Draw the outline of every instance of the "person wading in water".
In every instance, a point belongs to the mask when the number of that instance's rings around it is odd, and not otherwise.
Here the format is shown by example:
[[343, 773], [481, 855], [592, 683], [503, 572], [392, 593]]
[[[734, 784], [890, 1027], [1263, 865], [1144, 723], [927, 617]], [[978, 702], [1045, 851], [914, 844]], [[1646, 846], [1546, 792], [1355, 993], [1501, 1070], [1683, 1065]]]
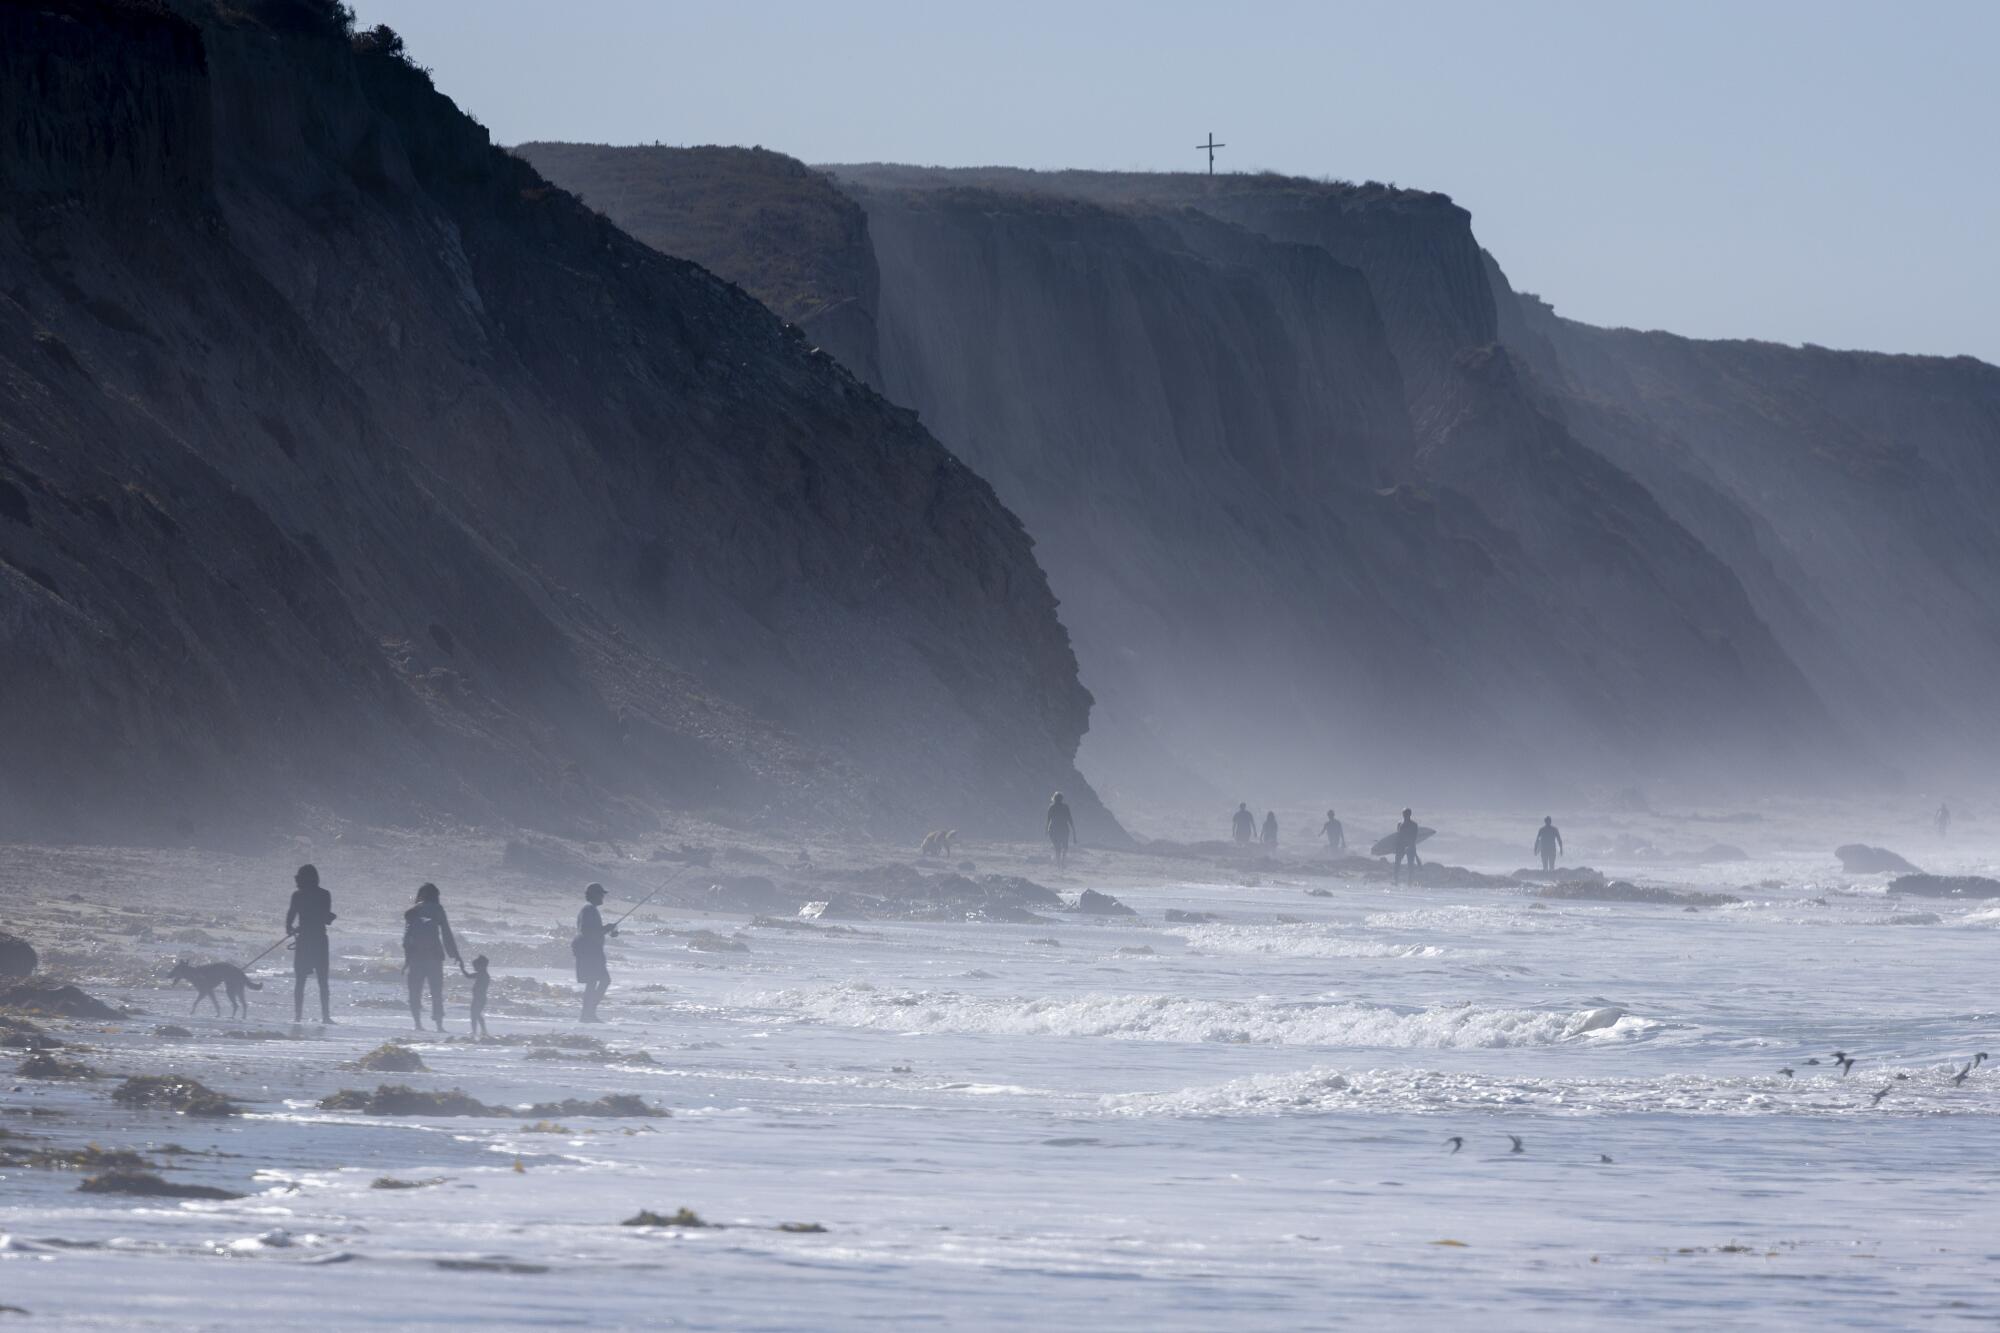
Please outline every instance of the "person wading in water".
[[617, 927], [604, 925], [600, 908], [607, 895], [601, 883], [590, 883], [585, 890], [586, 904], [577, 915], [577, 933], [572, 942], [576, 980], [584, 985], [581, 1021], [598, 1022], [597, 1007], [611, 983], [605, 948], [606, 936], [617, 934]]
[[329, 891], [320, 885], [316, 866], [307, 863], [298, 869], [285, 923], [285, 935], [294, 936], [295, 1022], [302, 1022], [308, 979], [317, 975], [319, 1004], [323, 1023], [331, 1024], [329, 985], [330, 949], [327, 926], [336, 919]]
[[1541, 859], [1543, 872], [1553, 871], [1558, 858], [1563, 851], [1563, 844], [1560, 832], [1553, 824], [1552, 816], [1548, 816], [1538, 831], [1535, 838], [1535, 850]]
[[415, 905], [406, 911], [403, 945], [409, 1005], [416, 1028], [422, 1031], [422, 996], [425, 986], [430, 988], [433, 1021], [438, 1031], [444, 1031], [443, 966], [447, 958], [462, 966], [457, 945], [440, 900], [440, 891], [434, 883], [424, 883], [417, 892]]
[[1343, 824], [1337, 818], [1334, 810], [1329, 809], [1321, 831], [1326, 836], [1330, 851], [1338, 852], [1344, 850], [1346, 846]]
[[1075, 836], [1075, 828], [1073, 814], [1062, 793], [1058, 791], [1053, 796], [1045, 818], [1045, 830], [1053, 846], [1058, 869], [1065, 865], [1068, 850]]

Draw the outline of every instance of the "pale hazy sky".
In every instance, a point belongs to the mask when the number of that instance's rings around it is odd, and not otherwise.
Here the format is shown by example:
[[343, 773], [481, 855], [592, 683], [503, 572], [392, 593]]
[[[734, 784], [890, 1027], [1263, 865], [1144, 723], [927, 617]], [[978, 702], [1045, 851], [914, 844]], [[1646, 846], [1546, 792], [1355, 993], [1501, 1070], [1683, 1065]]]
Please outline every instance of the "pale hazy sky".
[[812, 161], [1198, 170], [1197, 142], [1214, 130], [1222, 168], [1383, 180], [1446, 192], [1473, 212], [1475, 229], [1515, 283], [1580, 319], [1689, 333], [2000, 358], [2000, 0], [1732, 0], [1452, 2], [1199, 4], [1026, 0], [972, 6], [937, 0], [706, 3], [635, 0], [353, 0], [364, 23], [389, 22], [446, 92], [508, 144], [532, 139], [764, 145]]

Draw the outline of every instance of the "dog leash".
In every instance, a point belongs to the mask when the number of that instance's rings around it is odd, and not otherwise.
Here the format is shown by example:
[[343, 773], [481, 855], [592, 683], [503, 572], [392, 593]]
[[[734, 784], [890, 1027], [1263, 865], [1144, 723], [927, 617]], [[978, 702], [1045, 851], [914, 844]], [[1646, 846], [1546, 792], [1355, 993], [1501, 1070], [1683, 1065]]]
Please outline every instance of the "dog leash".
[[242, 970], [247, 973], [249, 969], [287, 942], [291, 937], [288, 935], [279, 937], [279, 940], [242, 966]]

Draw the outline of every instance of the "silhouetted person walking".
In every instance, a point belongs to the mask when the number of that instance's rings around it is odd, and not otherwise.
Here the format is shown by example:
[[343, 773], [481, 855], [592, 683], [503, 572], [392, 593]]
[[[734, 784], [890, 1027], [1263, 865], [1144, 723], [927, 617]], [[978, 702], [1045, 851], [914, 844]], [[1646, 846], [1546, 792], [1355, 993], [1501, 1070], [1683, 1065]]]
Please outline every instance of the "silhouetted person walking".
[[302, 1022], [308, 978], [317, 976], [319, 1004], [323, 1023], [331, 1023], [329, 982], [330, 954], [328, 927], [336, 919], [329, 891], [320, 885], [316, 866], [305, 864], [295, 873], [295, 889], [290, 899], [285, 924], [285, 935], [294, 936], [295, 1022]]
[[1947, 804], [1941, 803], [1934, 818], [1936, 833], [1941, 838], [1947, 836], [1952, 817]]
[[1239, 807], [1232, 818], [1232, 831], [1235, 842], [1240, 845], [1248, 845], [1257, 834], [1257, 822], [1254, 815], [1247, 809], [1247, 803], [1239, 803]]
[[1321, 831], [1327, 840], [1330, 851], [1338, 852], [1344, 850], [1346, 846], [1343, 824], [1337, 818], [1334, 810], [1329, 809]]
[[581, 1017], [584, 1022], [598, 1022], [597, 1007], [611, 983], [605, 944], [606, 937], [617, 933], [617, 927], [604, 925], [600, 908], [607, 895], [602, 884], [592, 883], [585, 890], [586, 906], [578, 911], [577, 934], [572, 941], [576, 979], [584, 986]]
[[1059, 790], [1054, 793], [1045, 818], [1045, 830], [1053, 846], [1056, 863], [1059, 868], [1065, 865], [1068, 850], [1075, 836], [1074, 814]]
[[1421, 834], [1420, 827], [1413, 818], [1412, 810], [1406, 807], [1402, 812], [1402, 818], [1396, 830], [1395, 854], [1393, 882], [1401, 883], [1403, 862], [1408, 858], [1411, 882], [1415, 880], [1415, 871], [1421, 864], [1417, 849]]
[[1267, 811], [1261, 830], [1261, 841], [1264, 851], [1268, 855], [1275, 853], [1278, 841], [1278, 827], [1274, 812]]
[[457, 946], [440, 900], [440, 891], [434, 883], [424, 883], [417, 892], [415, 905], [406, 911], [403, 945], [409, 1005], [417, 1029], [422, 1031], [422, 994], [427, 985], [430, 991], [433, 1021], [438, 1031], [444, 1031], [443, 965], [446, 959], [462, 964]]
[[1558, 857], [1564, 849], [1560, 832], [1553, 824], [1552, 816], [1547, 816], [1535, 837], [1535, 850], [1541, 859], [1543, 871], [1551, 871], [1555, 868]]

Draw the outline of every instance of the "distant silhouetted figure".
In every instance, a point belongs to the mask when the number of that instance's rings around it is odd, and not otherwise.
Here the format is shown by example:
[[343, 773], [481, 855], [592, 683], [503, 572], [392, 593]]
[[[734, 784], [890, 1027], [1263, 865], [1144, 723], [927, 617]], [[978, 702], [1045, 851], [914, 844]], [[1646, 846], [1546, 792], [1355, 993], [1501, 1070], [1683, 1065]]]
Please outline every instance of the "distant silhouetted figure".
[[1277, 847], [1278, 839], [1278, 827], [1274, 812], [1267, 811], [1261, 830], [1261, 840], [1263, 848], [1266, 854], [1274, 853]]
[[1052, 844], [1056, 862], [1059, 868], [1065, 865], [1069, 848], [1075, 837], [1075, 827], [1073, 813], [1061, 792], [1057, 791], [1053, 795], [1045, 817], [1045, 831]]
[[489, 1036], [485, 1021], [485, 1013], [491, 981], [488, 958], [484, 955], [478, 955], [472, 961], [470, 974], [473, 980], [470, 1010], [470, 1034], [478, 1039]]
[[440, 891], [434, 883], [424, 883], [417, 892], [415, 905], [406, 911], [403, 944], [409, 1005], [417, 1030], [423, 1030], [422, 999], [424, 988], [429, 986], [433, 1021], [438, 1031], [444, 1031], [444, 1000], [443, 967], [446, 959], [462, 964], [457, 946], [440, 900]]
[[1337, 818], [1334, 810], [1329, 809], [1321, 831], [1326, 838], [1330, 850], [1336, 852], [1344, 850], [1346, 846], [1343, 824]]
[[1247, 803], [1239, 803], [1239, 807], [1233, 816], [1232, 829], [1235, 842], [1241, 845], [1248, 845], [1257, 834], [1257, 822], [1254, 815], [1248, 810]]
[[584, 986], [581, 1017], [584, 1022], [598, 1022], [597, 1007], [610, 985], [605, 938], [617, 933], [617, 927], [604, 925], [600, 908], [607, 892], [601, 884], [591, 883], [585, 890], [586, 906], [578, 911], [577, 934], [572, 941], [576, 979]]
[[1420, 836], [1420, 828], [1414, 819], [1412, 810], [1406, 807], [1402, 812], [1402, 819], [1395, 831], [1396, 837], [1394, 859], [1393, 882], [1400, 883], [1405, 859], [1409, 861], [1411, 882], [1415, 880], [1415, 869], [1422, 865], [1417, 849]]
[[323, 1023], [331, 1023], [329, 986], [330, 950], [328, 927], [335, 919], [329, 890], [321, 886], [315, 865], [305, 864], [295, 873], [295, 890], [291, 896], [285, 923], [285, 934], [294, 937], [295, 1022], [302, 1022], [306, 990], [309, 978], [317, 976], [319, 1004]]
[[1535, 851], [1541, 857], [1543, 871], [1551, 871], [1555, 869], [1557, 860], [1563, 849], [1562, 839], [1559, 831], [1553, 824], [1552, 816], [1547, 816], [1535, 837]]
[[1946, 836], [1951, 822], [1951, 814], [1947, 804], [1941, 803], [1934, 818], [1936, 833], [1941, 838]]

